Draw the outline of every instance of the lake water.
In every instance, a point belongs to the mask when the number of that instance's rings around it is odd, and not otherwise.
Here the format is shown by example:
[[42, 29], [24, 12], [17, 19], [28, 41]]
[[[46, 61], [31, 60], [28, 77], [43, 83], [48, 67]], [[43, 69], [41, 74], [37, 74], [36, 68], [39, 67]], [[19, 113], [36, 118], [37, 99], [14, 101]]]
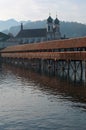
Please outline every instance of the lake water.
[[56, 77], [51, 77], [43, 75], [27, 70], [6, 65], [2, 65], [0, 68], [0, 130], [86, 130], [86, 85], [84, 84], [76, 84], [66, 81], [60, 79]]

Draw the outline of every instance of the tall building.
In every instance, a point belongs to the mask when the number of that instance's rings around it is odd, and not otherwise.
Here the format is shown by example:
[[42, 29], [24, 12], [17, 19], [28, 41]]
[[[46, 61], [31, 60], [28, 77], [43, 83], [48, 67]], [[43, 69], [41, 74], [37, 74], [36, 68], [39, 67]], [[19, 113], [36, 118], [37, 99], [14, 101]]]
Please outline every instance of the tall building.
[[60, 29], [60, 23], [56, 15], [56, 19], [54, 21], [50, 15], [47, 20], [47, 40], [56, 40], [57, 38], [57, 40], [61, 38]]
[[33, 43], [46, 41], [51, 40], [57, 40], [61, 38], [60, 29], [60, 23], [56, 15], [56, 19], [54, 21], [50, 15], [47, 20], [47, 27], [46, 28], [34, 29], [24, 29], [23, 26], [22, 22], [21, 24], [21, 29], [19, 33], [17, 34], [16, 38], [20, 44], [29, 43]]

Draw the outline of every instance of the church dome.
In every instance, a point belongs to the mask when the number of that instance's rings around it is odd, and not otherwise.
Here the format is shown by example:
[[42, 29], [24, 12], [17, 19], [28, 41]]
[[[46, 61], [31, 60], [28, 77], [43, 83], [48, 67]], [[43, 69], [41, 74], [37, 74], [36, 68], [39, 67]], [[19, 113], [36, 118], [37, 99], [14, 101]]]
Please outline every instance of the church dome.
[[54, 22], [55, 24], [59, 24], [59, 21], [57, 17]]
[[47, 20], [48, 23], [52, 23], [53, 21], [53, 20], [50, 15]]

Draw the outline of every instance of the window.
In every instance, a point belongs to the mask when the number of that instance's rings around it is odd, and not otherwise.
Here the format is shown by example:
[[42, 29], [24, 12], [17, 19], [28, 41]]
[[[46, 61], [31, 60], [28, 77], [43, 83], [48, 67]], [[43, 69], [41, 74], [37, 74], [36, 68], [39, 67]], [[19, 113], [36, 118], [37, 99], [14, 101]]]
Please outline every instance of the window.
[[50, 31], [50, 26], [48, 26], [48, 31]]

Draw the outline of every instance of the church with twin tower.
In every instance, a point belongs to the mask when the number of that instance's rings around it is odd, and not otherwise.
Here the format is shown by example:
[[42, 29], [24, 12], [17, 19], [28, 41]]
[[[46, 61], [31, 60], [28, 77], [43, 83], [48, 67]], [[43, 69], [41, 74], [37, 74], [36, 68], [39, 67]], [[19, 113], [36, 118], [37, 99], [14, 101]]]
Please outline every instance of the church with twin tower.
[[21, 28], [19, 32], [16, 37], [16, 38], [19, 43], [19, 44], [34, 43], [40, 42], [53, 40], [57, 40], [61, 39], [60, 26], [60, 22], [58, 18], [57, 19], [57, 15], [55, 20], [54, 21], [50, 15], [47, 20], [47, 27], [45, 28], [31, 29], [24, 29], [23, 24], [21, 24]]
[[47, 20], [47, 40], [56, 40], [57, 38], [57, 40], [61, 38], [60, 29], [60, 23], [56, 15], [56, 19], [54, 21], [50, 15]]

